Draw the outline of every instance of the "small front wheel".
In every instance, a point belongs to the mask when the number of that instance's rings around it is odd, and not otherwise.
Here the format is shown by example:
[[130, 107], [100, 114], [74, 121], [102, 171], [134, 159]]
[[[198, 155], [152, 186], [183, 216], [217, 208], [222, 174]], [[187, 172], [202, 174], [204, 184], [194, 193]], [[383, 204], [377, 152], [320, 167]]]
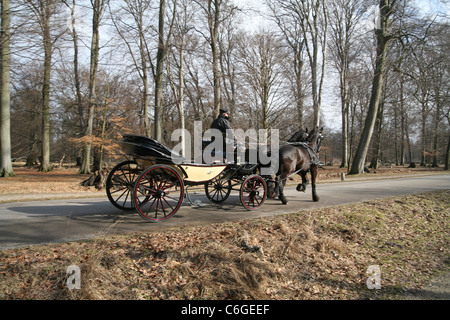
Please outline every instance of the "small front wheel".
[[152, 222], [157, 222], [165, 220], [173, 216], [178, 210], [182, 204], [184, 192], [184, 184], [178, 172], [173, 167], [162, 165], [156, 165], [144, 170], [135, 183], [133, 199], [136, 210], [143, 219]]
[[248, 210], [253, 210], [257, 209], [262, 206], [267, 196], [267, 186], [265, 180], [261, 176], [257, 175], [251, 175], [244, 180], [241, 186], [240, 191], [240, 200], [242, 205]]
[[231, 192], [232, 188], [230, 180], [224, 180], [221, 178], [225, 175], [222, 174], [217, 177], [206, 183], [205, 184], [205, 193], [208, 199], [212, 202], [218, 204], [224, 202], [229, 196]]

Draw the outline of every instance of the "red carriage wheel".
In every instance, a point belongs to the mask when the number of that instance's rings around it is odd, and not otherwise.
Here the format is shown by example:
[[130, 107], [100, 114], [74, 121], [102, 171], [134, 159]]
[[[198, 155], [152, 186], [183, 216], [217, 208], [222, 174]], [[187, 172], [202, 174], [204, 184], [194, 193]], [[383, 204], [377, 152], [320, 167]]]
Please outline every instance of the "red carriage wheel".
[[267, 186], [265, 180], [261, 176], [257, 175], [251, 175], [246, 178], [243, 182], [241, 186], [239, 196], [240, 194], [240, 200], [242, 205], [248, 210], [253, 210], [257, 209], [262, 206], [266, 198], [267, 194]]
[[168, 219], [176, 213], [182, 204], [184, 192], [184, 184], [178, 172], [173, 167], [162, 165], [156, 165], [144, 170], [135, 183], [133, 199], [135, 208], [141, 217], [146, 220], [152, 222], [158, 222]]

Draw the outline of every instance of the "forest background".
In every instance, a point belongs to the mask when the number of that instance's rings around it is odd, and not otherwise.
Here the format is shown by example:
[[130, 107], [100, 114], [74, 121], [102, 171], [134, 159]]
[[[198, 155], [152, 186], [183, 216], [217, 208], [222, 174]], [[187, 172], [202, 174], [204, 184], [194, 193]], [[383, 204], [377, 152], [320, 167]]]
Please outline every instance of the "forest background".
[[43, 171], [52, 170], [52, 162], [70, 162], [80, 166], [80, 173], [90, 173], [117, 159], [121, 150], [116, 146], [122, 134], [129, 133], [149, 136], [171, 147], [179, 142], [169, 139], [174, 129], [185, 128], [192, 131], [194, 121], [202, 121], [204, 130], [208, 129], [221, 107], [229, 109], [233, 128], [280, 129], [281, 140], [286, 140], [300, 128], [324, 126], [322, 161], [336, 164], [358, 173], [360, 164], [369, 162], [373, 168], [383, 164], [444, 166], [448, 169], [450, 144], [449, 61], [448, 53], [450, 48], [448, 1], [362, 0], [252, 1], [207, 0], [1, 0], [1, 175], [14, 175], [11, 162], [22, 161]]

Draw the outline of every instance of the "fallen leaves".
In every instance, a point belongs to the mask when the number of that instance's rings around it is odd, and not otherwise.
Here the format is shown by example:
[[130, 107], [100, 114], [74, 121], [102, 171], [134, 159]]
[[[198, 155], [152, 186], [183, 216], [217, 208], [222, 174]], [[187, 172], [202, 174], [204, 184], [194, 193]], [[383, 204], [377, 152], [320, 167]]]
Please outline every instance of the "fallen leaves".
[[[448, 224], [450, 191], [446, 191], [323, 209], [282, 216], [174, 230], [166, 232], [141, 233], [128, 236], [0, 251], [0, 299], [357, 299], [393, 297], [404, 289], [420, 288], [442, 265], [449, 254], [449, 242]], [[65, 284], [67, 267], [73, 264], [80, 266], [82, 277], [82, 290], [69, 291]], [[367, 267], [374, 264], [381, 266], [382, 289], [376, 292], [366, 288]]]

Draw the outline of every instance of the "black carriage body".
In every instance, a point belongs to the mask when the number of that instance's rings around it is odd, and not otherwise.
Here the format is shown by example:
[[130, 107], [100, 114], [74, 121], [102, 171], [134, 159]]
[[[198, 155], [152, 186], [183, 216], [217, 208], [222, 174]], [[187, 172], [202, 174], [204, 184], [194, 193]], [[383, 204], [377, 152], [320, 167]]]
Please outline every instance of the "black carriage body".
[[[211, 165], [194, 163], [177, 154], [171, 149], [153, 139], [144, 136], [127, 134], [123, 136], [120, 145], [124, 153], [133, 159], [118, 164], [111, 172], [107, 182], [107, 194], [109, 199], [116, 207], [126, 210], [135, 209], [145, 220], [155, 222], [162, 221], [174, 215], [180, 207], [185, 194], [189, 200], [187, 186], [204, 185], [206, 195], [209, 200], [215, 203], [220, 203], [226, 200], [232, 190], [238, 191], [241, 205], [248, 210], [253, 210], [258, 208], [265, 202], [267, 191], [266, 179], [256, 174], [260, 165], [247, 163], [239, 164], [232, 163]], [[218, 166], [221, 173], [216, 172], [213, 178], [196, 181], [192, 181], [189, 176], [189, 170], [195, 171], [201, 168], [202, 172], [217, 170]]]

